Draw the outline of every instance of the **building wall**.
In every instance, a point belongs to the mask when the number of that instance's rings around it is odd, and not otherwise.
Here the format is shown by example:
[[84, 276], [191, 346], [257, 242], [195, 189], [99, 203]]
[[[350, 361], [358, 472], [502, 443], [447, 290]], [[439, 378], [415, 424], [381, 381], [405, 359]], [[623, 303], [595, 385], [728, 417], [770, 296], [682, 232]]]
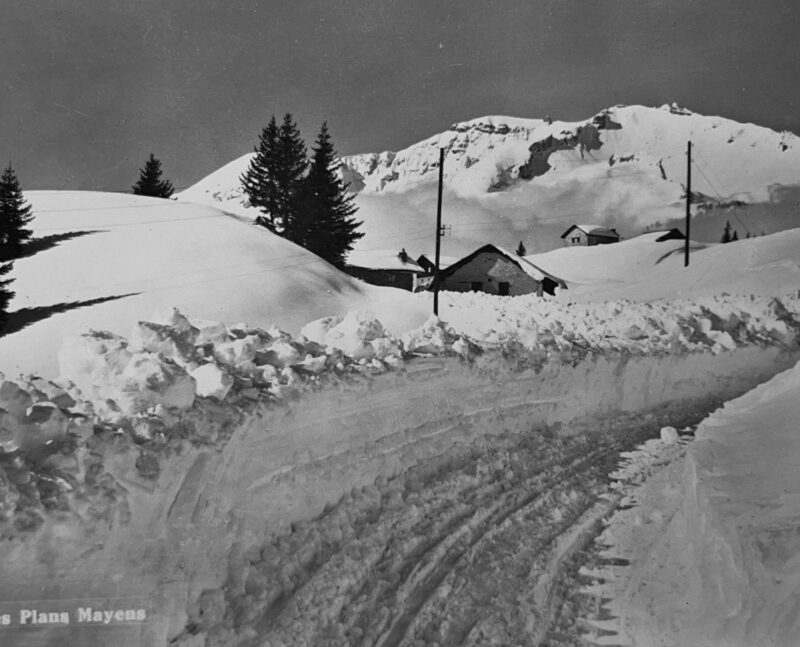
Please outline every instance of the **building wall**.
[[411, 291], [414, 289], [414, 272], [406, 270], [388, 270], [364, 268], [353, 266], [345, 266], [345, 272], [350, 275], [373, 285], [395, 287]]
[[[457, 269], [451, 274], [444, 277], [440, 287], [444, 290], [463, 292], [476, 290], [494, 294], [500, 294], [500, 283], [509, 283], [508, 295], [512, 296], [532, 293], [538, 290], [540, 283], [527, 274], [515, 264], [496, 252], [485, 252], [478, 255], [465, 265]], [[477, 283], [481, 283], [480, 289], [472, 286]]]
[[573, 229], [564, 240], [564, 246], [591, 246], [619, 242], [619, 240], [615, 238], [611, 238], [603, 236], [596, 236], [591, 234], [587, 234], [579, 229]]
[[573, 229], [569, 234], [564, 240], [564, 246], [585, 246], [590, 244], [586, 233], [578, 229]]
[[619, 240], [615, 238], [611, 238], [603, 236], [594, 236], [589, 233], [587, 245], [591, 246], [595, 245], [608, 244], [619, 242]]

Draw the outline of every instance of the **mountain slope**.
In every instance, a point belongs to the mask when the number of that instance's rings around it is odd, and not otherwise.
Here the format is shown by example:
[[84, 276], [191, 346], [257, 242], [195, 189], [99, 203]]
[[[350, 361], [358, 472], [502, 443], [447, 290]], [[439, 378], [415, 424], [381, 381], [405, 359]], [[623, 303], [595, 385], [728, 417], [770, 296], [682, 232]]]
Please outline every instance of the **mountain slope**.
[[[693, 141], [693, 195], [696, 203], [707, 209], [733, 204], [770, 203], [784, 198], [793, 205], [796, 200], [787, 191], [800, 191], [800, 140], [793, 134], [713, 116], [704, 116], [667, 104], [659, 108], [618, 105], [579, 123], [507, 117], [485, 117], [453, 125], [450, 129], [400, 151], [343, 157], [343, 175], [357, 195], [366, 235], [358, 247], [365, 250], [395, 246], [430, 251], [432, 223], [435, 215], [439, 147], [446, 150], [444, 220], [452, 228], [445, 242], [446, 253], [461, 254], [485, 241], [510, 246], [522, 239], [531, 253], [558, 247], [560, 232], [576, 221], [614, 226], [628, 237], [640, 233], [642, 226], [681, 217], [685, 190], [687, 141]], [[238, 179], [250, 160], [250, 154], [235, 160], [184, 192], [181, 198], [201, 202], [222, 202], [226, 209], [244, 213]], [[755, 234], [763, 227], [752, 225]]]
[[239, 322], [266, 328], [273, 323], [291, 331], [316, 318], [366, 307], [376, 312], [387, 325], [402, 330], [424, 321], [429, 310], [426, 300], [393, 289], [370, 286], [346, 276], [311, 253], [248, 222], [240, 220], [213, 207], [130, 195], [64, 191], [44, 191], [25, 194], [34, 209], [33, 231], [37, 237], [51, 236], [55, 246], [14, 262], [15, 297], [10, 306], [13, 327], [27, 326], [0, 339], [0, 370], [12, 375], [18, 370], [55, 372], [55, 356], [64, 336], [99, 329], [127, 335], [135, 322], [175, 307], [199, 319]]

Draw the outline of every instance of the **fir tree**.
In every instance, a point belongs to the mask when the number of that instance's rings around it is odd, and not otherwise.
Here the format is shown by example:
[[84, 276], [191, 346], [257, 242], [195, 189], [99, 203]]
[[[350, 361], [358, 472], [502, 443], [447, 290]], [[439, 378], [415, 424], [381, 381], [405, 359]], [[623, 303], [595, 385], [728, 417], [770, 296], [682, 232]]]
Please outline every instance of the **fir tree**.
[[132, 188], [134, 194], [139, 195], [163, 198], [168, 198], [172, 196], [174, 188], [170, 181], [161, 179], [162, 174], [161, 163], [151, 152], [149, 159], [146, 162], [144, 167], [140, 171], [140, 176], [138, 181]]
[[243, 190], [248, 197], [250, 205], [258, 209], [263, 213], [256, 218], [256, 224], [263, 226], [273, 232], [277, 232], [280, 224], [279, 220], [280, 210], [278, 200], [277, 169], [277, 144], [279, 132], [274, 114], [268, 124], [261, 132], [258, 145], [246, 171], [240, 178]]
[[276, 173], [278, 218], [283, 236], [296, 243], [304, 246], [305, 234], [303, 225], [298, 222], [299, 216], [299, 205], [302, 198], [303, 181], [308, 165], [306, 146], [290, 113], [286, 113], [279, 130], [276, 146]]
[[727, 243], [731, 242], [731, 226], [729, 221], [726, 223], [721, 241], [723, 243]]
[[324, 121], [315, 144], [308, 174], [303, 183], [303, 192], [297, 227], [303, 246], [332, 264], [341, 268], [354, 242], [361, 238], [364, 233], [357, 231], [362, 223], [354, 218], [357, 208], [354, 204], [354, 196], [347, 193], [347, 187], [338, 173], [339, 163], [326, 125]]
[[8, 306], [15, 293], [9, 289], [9, 285], [12, 283], [13, 279], [3, 277], [9, 273], [13, 267], [12, 263], [0, 264], [0, 336], [2, 335], [3, 329], [6, 323], [7, 319]]
[[516, 254], [521, 257], [524, 257], [526, 254], [526, 249], [522, 241], [521, 240], [516, 250]]
[[10, 163], [0, 177], [0, 260], [9, 260], [18, 256], [33, 233], [26, 227], [33, 218], [31, 207], [26, 203], [16, 175]]
[[739, 239], [737, 230], [734, 230], [731, 238], [731, 242], [738, 241]]
[[306, 148], [291, 114], [286, 113], [279, 127], [274, 116], [260, 134], [259, 141], [247, 170], [241, 177], [242, 188], [247, 195], [251, 205], [259, 209], [263, 213], [256, 219], [256, 223], [295, 242], [300, 242], [294, 226], [299, 198], [300, 186], [307, 167]]

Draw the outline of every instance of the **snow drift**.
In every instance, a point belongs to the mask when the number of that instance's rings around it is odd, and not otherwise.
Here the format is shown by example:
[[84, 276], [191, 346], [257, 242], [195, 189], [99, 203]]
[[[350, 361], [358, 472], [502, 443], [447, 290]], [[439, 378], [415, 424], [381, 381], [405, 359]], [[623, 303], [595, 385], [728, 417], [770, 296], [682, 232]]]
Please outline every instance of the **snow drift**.
[[398, 333], [420, 324], [427, 317], [427, 304], [403, 292], [368, 285], [348, 277], [309, 252], [246, 221], [242, 221], [213, 207], [130, 195], [64, 191], [44, 191], [25, 194], [34, 208], [33, 235], [50, 241], [53, 246], [14, 263], [14, 297], [9, 310], [17, 311], [21, 329], [0, 339], [0, 366], [4, 372], [33, 371], [44, 375], [56, 372], [56, 354], [65, 336], [79, 334], [91, 328], [127, 335], [136, 321], [160, 313], [168, 314], [174, 305], [194, 319], [241, 321], [267, 329], [273, 323], [294, 331], [313, 318], [367, 308], [380, 315], [383, 322]]
[[637, 518], [649, 515], [656, 534], [621, 520], [614, 521], [604, 535], [609, 554], [625, 558], [637, 557], [623, 575], [625, 585], [612, 605], [612, 614], [619, 616], [612, 624], [621, 635], [614, 638], [635, 644], [694, 645], [701, 647], [793, 647], [800, 632], [800, 581], [797, 576], [799, 490], [797, 477], [800, 452], [796, 422], [800, 413], [800, 366], [795, 366], [713, 412], [698, 428], [695, 441], [689, 445], [678, 495], [666, 493], [677, 489], [667, 480], [649, 486], [650, 493], [636, 492], [633, 497], [641, 502]]

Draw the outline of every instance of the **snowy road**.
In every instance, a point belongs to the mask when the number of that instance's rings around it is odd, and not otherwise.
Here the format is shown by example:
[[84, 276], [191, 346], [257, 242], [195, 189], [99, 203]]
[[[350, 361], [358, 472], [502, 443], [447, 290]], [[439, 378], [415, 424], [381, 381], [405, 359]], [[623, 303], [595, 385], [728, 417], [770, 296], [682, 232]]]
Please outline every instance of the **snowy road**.
[[[666, 406], [645, 415], [623, 415], [570, 426], [556, 434], [501, 434], [416, 467], [397, 477], [356, 491], [312, 522], [298, 525], [263, 549], [258, 564], [245, 585], [246, 594], [231, 602], [242, 628], [248, 627], [252, 645], [376, 645], [383, 647], [410, 645], [582, 645], [572, 600], [564, 604], [565, 584], [571, 585], [580, 551], [600, 533], [602, 520], [618, 506], [622, 496], [610, 486], [609, 475], [620, 462], [620, 454], [657, 435], [662, 425], [695, 425], [708, 411]], [[289, 592], [271, 593], [273, 582], [290, 583]]]

